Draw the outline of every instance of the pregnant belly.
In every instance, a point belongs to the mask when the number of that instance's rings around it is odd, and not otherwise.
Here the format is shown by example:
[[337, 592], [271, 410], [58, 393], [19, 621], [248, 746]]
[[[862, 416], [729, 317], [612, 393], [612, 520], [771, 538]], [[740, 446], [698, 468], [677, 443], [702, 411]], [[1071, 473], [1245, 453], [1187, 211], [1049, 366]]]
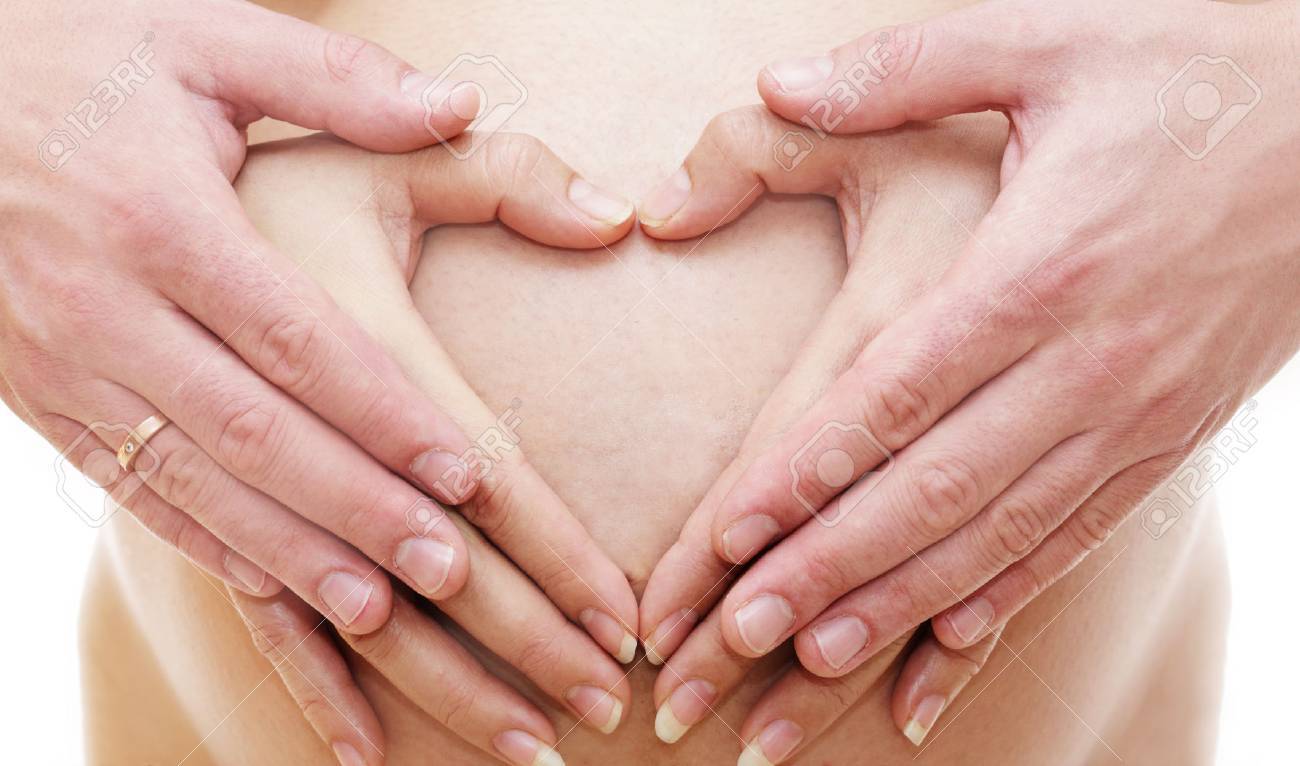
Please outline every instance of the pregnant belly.
[[[434, 231], [411, 288], [419, 308], [474, 388], [498, 412], [517, 403], [523, 447], [538, 469], [639, 589], [708, 485], [735, 452], [749, 424], [841, 280], [844, 257], [835, 210], [828, 201], [805, 199], [767, 199], [739, 223], [699, 241], [659, 245], [637, 234], [608, 251], [573, 253], [540, 248], [491, 226]], [[713, 114], [754, 101], [753, 76], [767, 59], [835, 45], [848, 31], [934, 14], [950, 3], [899, 1], [868, 4], [744, 3], [479, 3], [436, 9], [428, 4], [292, 4], [297, 15], [374, 39], [433, 72], [461, 51], [499, 56], [528, 88], [528, 100], [508, 127], [538, 135], [594, 182], [636, 198], [675, 167]], [[963, 711], [922, 755], [932, 763], [1103, 763], [1114, 749], [1128, 762], [1198, 763], [1211, 725], [1223, 606], [1214, 525], [1208, 514], [1193, 514], [1203, 522], [1182, 524], [1156, 542], [1132, 523], [1014, 622], [982, 677], [952, 707]], [[257, 652], [228, 602], [193, 570], [130, 524], [116, 524], [86, 609], [87, 652], [99, 667], [150, 667], [157, 672], [90, 678], [92, 738], [137, 730], [153, 745], [102, 763], [176, 762], [203, 740], [185, 763], [308, 763], [323, 750]], [[654, 739], [650, 691], [656, 670], [643, 662], [629, 672], [635, 699], [623, 725], [611, 738], [574, 728], [559, 745], [569, 765], [733, 763], [742, 745], [733, 731], [787, 656], [776, 655], [758, 668], [709, 721], [673, 748]], [[493, 762], [423, 715], [363, 663], [356, 668], [384, 723], [390, 764]], [[889, 673], [802, 762], [910, 764], [917, 754], [893, 728], [887, 706], [893, 676]], [[483, 662], [538, 701], [564, 734], [574, 721], [486, 655]], [[261, 139], [297, 134], [296, 129], [262, 124], [252, 134]]]
[[412, 282], [412, 297], [472, 386], [498, 412], [514, 406], [520, 417], [521, 447], [638, 589], [699, 499], [733, 456], [751, 422], [841, 281], [844, 257], [833, 206], [822, 199], [767, 200], [738, 226], [718, 230], [704, 240], [662, 245], [638, 234], [606, 251], [556, 253], [494, 227], [437, 231], [429, 238], [428, 252]]

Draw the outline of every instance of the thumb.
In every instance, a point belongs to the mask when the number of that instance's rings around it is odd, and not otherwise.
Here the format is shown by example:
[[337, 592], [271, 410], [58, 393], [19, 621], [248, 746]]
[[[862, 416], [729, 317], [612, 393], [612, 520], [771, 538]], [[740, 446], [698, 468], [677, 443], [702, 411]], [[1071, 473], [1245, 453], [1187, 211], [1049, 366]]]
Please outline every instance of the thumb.
[[446, 147], [436, 147], [414, 155], [384, 157], [383, 161], [392, 175], [403, 180], [410, 193], [411, 217], [428, 225], [485, 223], [496, 219], [525, 237], [550, 246], [575, 249], [603, 247], [624, 237], [632, 229], [634, 208], [630, 202], [587, 181], [539, 140], [526, 134], [499, 133], [473, 153], [461, 159]]
[[442, 75], [421, 72], [377, 44], [351, 35], [327, 30], [294, 18], [251, 6], [244, 16], [222, 25], [214, 55], [209, 58], [217, 97], [247, 109], [307, 128], [328, 131], [352, 143], [381, 152], [407, 151], [451, 138], [463, 132], [480, 110], [479, 88], [472, 83], [462, 83], [450, 69]]
[[639, 219], [646, 234], [659, 239], [675, 240], [703, 235], [740, 217], [765, 192], [834, 196], [850, 181], [856, 183], [860, 165], [869, 167], [876, 158], [869, 148], [850, 155], [844, 143], [863, 139], [834, 139], [820, 142], [810, 131], [794, 126], [756, 105], [725, 112], [712, 119], [678, 170], [651, 190], [638, 206]]
[[1061, 26], [1055, 19], [1045, 19], [1035, 5], [1018, 2], [985, 2], [931, 20], [875, 30], [821, 56], [788, 59], [771, 64], [760, 73], [757, 86], [766, 105], [780, 116], [824, 133], [853, 133], [891, 128], [912, 120], [930, 120], [967, 112], [1019, 107], [1043, 77], [1049, 52], [1060, 48], [1049, 43], [1060, 34], [1043, 34], [1040, 22]]

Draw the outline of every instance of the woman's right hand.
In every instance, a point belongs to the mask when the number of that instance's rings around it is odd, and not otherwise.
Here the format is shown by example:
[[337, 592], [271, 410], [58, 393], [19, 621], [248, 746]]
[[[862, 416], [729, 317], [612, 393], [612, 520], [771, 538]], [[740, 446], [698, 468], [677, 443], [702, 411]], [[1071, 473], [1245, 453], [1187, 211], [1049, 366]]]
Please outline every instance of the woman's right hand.
[[[469, 578], [420, 589], [457, 627], [517, 670], [586, 725], [611, 732], [631, 703], [631, 690], [618, 663], [633, 659], [638, 606], [627, 580], [524, 458], [513, 410], [493, 411], [464, 381], [411, 300], [408, 287], [427, 228], [441, 224], [501, 221], [521, 234], [559, 248], [592, 248], [621, 238], [632, 226], [632, 206], [595, 189], [533, 138], [502, 133], [462, 160], [440, 146], [406, 155], [377, 155], [323, 135], [255, 147], [236, 187], [259, 231], [278, 247], [299, 257], [299, 267], [330, 292], [341, 308], [371, 334], [423, 393], [438, 403], [477, 444], [461, 460], [474, 469], [479, 491], [456, 511], [424, 502], [407, 515], [422, 556], [436, 558], [446, 552], [429, 533], [436, 529], [462, 537]], [[341, 632], [351, 647], [426, 713], [470, 743], [508, 763], [551, 766], [562, 762], [552, 749], [560, 739], [547, 717], [514, 688], [487, 672], [455, 636], [420, 612], [399, 590], [391, 618], [373, 633]], [[258, 646], [274, 664], [313, 726], [346, 766], [383, 762], [383, 735], [374, 712], [312, 607], [288, 592], [268, 599], [232, 593]], [[332, 235], [318, 248], [323, 231]]]

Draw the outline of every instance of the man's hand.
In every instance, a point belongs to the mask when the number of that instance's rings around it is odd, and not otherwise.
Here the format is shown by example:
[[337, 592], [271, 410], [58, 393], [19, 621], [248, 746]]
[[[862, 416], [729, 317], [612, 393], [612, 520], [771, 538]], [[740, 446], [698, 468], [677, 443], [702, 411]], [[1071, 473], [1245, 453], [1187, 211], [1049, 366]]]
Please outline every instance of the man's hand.
[[[1291, 68], [1300, 34], [1294, 3], [1239, 7], [1215, 3], [1077, 4], [1015, 2], [984, 4], [925, 23], [874, 31], [826, 56], [774, 65], [760, 75], [759, 88], [770, 109], [801, 125], [812, 163], [830, 135], [882, 130], [909, 122], [995, 108], [1011, 119], [999, 196], [939, 285], [877, 335], [864, 335], [848, 368], [768, 450], [756, 457], [718, 504], [710, 529], [711, 549], [726, 562], [753, 564], [726, 595], [718, 622], [722, 644], [740, 656], [761, 657], [792, 636], [803, 667], [821, 677], [842, 677], [932, 615], [935, 635], [947, 647], [967, 648], [983, 640], [1098, 545], [1289, 358], [1300, 340], [1296, 287], [1300, 282], [1300, 144], [1296, 129], [1297, 80]], [[687, 192], [674, 216], [716, 203]], [[946, 216], [950, 202], [936, 193], [935, 216]]]
[[[473, 495], [474, 481], [445, 481], [470, 441], [412, 384], [384, 350], [292, 261], [279, 253], [249, 224], [230, 185], [245, 158], [245, 126], [265, 114], [332, 133], [378, 151], [406, 151], [461, 132], [478, 109], [476, 92], [423, 74], [375, 45], [237, 2], [6, 4], [6, 28], [14, 32], [0, 60], [11, 117], [0, 139], [6, 174], [0, 288], [0, 397], [153, 531], [232, 586], [257, 595], [273, 594], [282, 582], [341, 627], [358, 634], [376, 630], [389, 615], [392, 590], [377, 561], [425, 596], [449, 596], [465, 583], [467, 545], [452, 524], [438, 524], [420, 537], [409, 529], [408, 513], [428, 501], [418, 487], [451, 504]], [[170, 419], [129, 472], [120, 471], [112, 455], [130, 430], [157, 412]]]

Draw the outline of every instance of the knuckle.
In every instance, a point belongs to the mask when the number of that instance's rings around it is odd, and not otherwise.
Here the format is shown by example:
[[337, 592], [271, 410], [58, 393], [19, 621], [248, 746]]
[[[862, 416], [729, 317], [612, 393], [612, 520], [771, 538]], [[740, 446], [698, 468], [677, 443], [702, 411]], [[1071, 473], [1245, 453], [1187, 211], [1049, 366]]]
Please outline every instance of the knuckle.
[[716, 115], [709, 121], [700, 139], [700, 145], [711, 149], [730, 163], [730, 167], [743, 168], [752, 166], [754, 147], [765, 147], [772, 143], [766, 139], [775, 120], [763, 106], [748, 106], [726, 111]]
[[181, 225], [188, 218], [182, 215], [169, 191], [158, 190], [154, 191], [127, 191], [111, 195], [106, 202], [104, 225], [105, 238], [112, 242], [128, 244], [138, 248], [142, 248], [142, 252], [157, 254], [158, 250], [167, 251], [182, 240]]
[[317, 317], [291, 311], [282, 313], [263, 325], [252, 356], [259, 368], [270, 382], [287, 391], [298, 393], [308, 392], [321, 382], [331, 365], [331, 344], [328, 331]]
[[366, 60], [374, 53], [375, 45], [362, 38], [341, 32], [326, 31], [322, 43], [322, 60], [329, 77], [337, 82], [348, 82], [359, 71]]
[[346, 510], [339, 517], [337, 532], [340, 537], [365, 551], [372, 541], [391, 539], [387, 536], [397, 529], [396, 534], [404, 534], [406, 518], [393, 516], [393, 509], [411, 508], [414, 504], [408, 488], [394, 489], [385, 482], [385, 486], [372, 486], [348, 487], [348, 496], [339, 499], [340, 507]]
[[959, 680], [963, 683], [977, 675], [982, 669], [987, 658], [985, 654], [985, 643], [998, 635], [998, 629], [994, 626], [994, 632], [989, 636], [977, 642], [972, 646], [957, 650], [949, 650], [944, 653], [945, 660], [954, 672], [955, 680]]
[[916, 530], [926, 539], [935, 539], [946, 535], [957, 525], [976, 504], [980, 495], [978, 476], [969, 465], [960, 459], [950, 458], [941, 462], [920, 466], [909, 483], [912, 488], [911, 502], [904, 505], [903, 512], [911, 516]]
[[1051, 523], [1048, 513], [1041, 505], [1015, 495], [1010, 495], [998, 502], [992, 510], [992, 522], [997, 543], [994, 547], [994, 563], [1001, 569], [1022, 558], [1042, 540]]
[[499, 133], [494, 136], [488, 151], [484, 153], [484, 160], [489, 177], [501, 179], [507, 181], [507, 189], [513, 189], [514, 185], [533, 176], [546, 155], [546, 147], [542, 141], [531, 135], [520, 133]]
[[525, 637], [515, 652], [513, 665], [530, 678], [537, 678], [547, 673], [554, 672], [562, 667], [563, 654], [559, 645], [560, 637], [553, 633], [539, 633]]
[[157, 513], [155, 509], [149, 508], [143, 500], [140, 493], [135, 493], [124, 504], [137, 520], [157, 538], [188, 557], [188, 550], [185, 546], [192, 544], [190, 525], [184, 516], [177, 514]]
[[184, 445], [160, 457], [160, 463], [153, 476], [158, 494], [170, 504], [196, 517], [207, 507], [206, 501], [210, 496], [210, 489], [215, 476], [215, 468], [205, 454], [194, 445]]
[[1157, 326], [1160, 320], [1149, 317], [1123, 328], [1113, 327], [1094, 331], [1096, 336], [1082, 339], [1098, 358], [1089, 366], [1080, 367], [1078, 376], [1084, 385], [1114, 385], [1112, 375], [1122, 380], [1140, 379], [1144, 376], [1150, 377], [1154, 360], [1161, 360], [1161, 366], [1173, 373], [1171, 378], [1152, 380], [1150, 400], [1145, 409], [1152, 417], [1148, 424], [1162, 426], [1186, 412], [1188, 407], [1197, 405], [1196, 397], [1202, 382], [1195, 367], [1178, 368], [1179, 360], [1171, 360], [1168, 352], [1172, 342], [1183, 335], [1182, 331], [1169, 332]]
[[1042, 569], [1042, 563], [1027, 559], [1010, 568], [994, 582], [999, 591], [998, 605], [995, 624], [1005, 625], [1019, 610], [1023, 605], [1028, 603], [1048, 588], [1053, 580]]
[[434, 706], [434, 718], [451, 731], [458, 732], [472, 731], [475, 714], [476, 696], [472, 685], [459, 680], [440, 686], [440, 694]]
[[397, 661], [403, 646], [402, 634], [390, 621], [379, 629], [365, 635], [347, 634], [346, 639], [349, 645], [361, 656], [381, 671], [391, 666]]
[[310, 547], [302, 532], [295, 523], [289, 523], [276, 530], [274, 536], [275, 545], [258, 547], [259, 563], [267, 574], [280, 578], [292, 578], [301, 572], [310, 571], [306, 563], [318, 560], [320, 553], [319, 548]]
[[735, 579], [735, 574], [730, 569], [730, 564], [718, 558], [706, 541], [702, 541], [694, 537], [690, 525], [684, 525], [678, 538], [658, 561], [639, 562], [625, 570], [628, 581], [635, 593], [645, 593], [652, 578], [660, 568], [672, 574], [665, 589], [673, 593], [692, 594], [683, 601], [689, 603], [707, 598], [706, 588], [713, 583], [718, 583], [715, 587], [725, 593], [727, 585]]
[[848, 680], [854, 677], [852, 673], [844, 677], [826, 681], [820, 684], [823, 692], [831, 703], [833, 710], [841, 711], [851, 709], [861, 701], [862, 695], [861, 690]]
[[1087, 551], [1092, 551], [1101, 547], [1118, 528], [1123, 519], [1123, 515], [1113, 510], [1096, 506], [1080, 508], [1077, 518], [1078, 523], [1069, 525], [1070, 534], [1079, 547]]
[[286, 432], [283, 409], [261, 403], [237, 402], [226, 406], [217, 416], [217, 453], [225, 466], [247, 483], [256, 486], [265, 485], [273, 466], [278, 465]]
[[309, 684], [306, 691], [300, 686], [295, 685], [290, 688], [304, 718], [309, 722], [315, 722], [323, 720], [328, 720], [330, 716], [337, 715], [334, 705], [329, 702]]
[[911, 624], [922, 621], [935, 613], [939, 605], [935, 603], [928, 603], [931, 599], [928, 587], [936, 580], [928, 563], [922, 576], [930, 579], [921, 581], [924, 585], [919, 585], [908, 578], [898, 575], [887, 576], [881, 579], [878, 584], [882, 591], [879, 603], [888, 603], [893, 614], [902, 615], [909, 619]]
[[85, 326], [102, 316], [104, 300], [100, 293], [77, 280], [57, 280], [47, 286], [45, 296], [51, 309], [56, 315], [72, 319], [73, 326]]
[[263, 656], [275, 663], [282, 661], [289, 651], [301, 641], [302, 637], [299, 631], [291, 620], [278, 617], [260, 621], [247, 621], [254, 646]]
[[171, 528], [165, 531], [170, 535], [169, 540], [176, 550], [192, 562], [199, 564], [202, 560], [199, 554], [203, 544], [210, 540], [205, 530], [188, 518], [181, 515], [175, 515], [174, 520], [170, 522]]
[[529, 573], [546, 594], [554, 596], [575, 591], [582, 583], [582, 579], [577, 575], [577, 571], [582, 571], [586, 564], [582, 557], [562, 549], [551, 543], [546, 543], [555, 555], [545, 558], [545, 562], [529, 568]]
[[763, 106], [751, 105], [722, 112], [711, 118], [706, 127], [703, 136], [712, 143], [719, 146], [744, 146], [758, 134], [764, 133], [770, 121], [767, 111]]
[[902, 380], [897, 376], [877, 377], [878, 373], [868, 372], [863, 366], [855, 365], [854, 369], [864, 384], [861, 388], [865, 393], [863, 418], [868, 428], [887, 448], [896, 449], [899, 445], [907, 443], [924, 431], [931, 419], [931, 404], [928, 396], [918, 387]]
[[518, 471], [495, 470], [482, 478], [475, 494], [459, 508], [464, 516], [490, 538], [494, 539], [507, 532], [517, 515], [525, 511]]
[[715, 628], [696, 631], [693, 635], [703, 635], [708, 644], [697, 648], [686, 642], [681, 643], [679, 650], [670, 657], [670, 661], [678, 672], [699, 674], [715, 664], [722, 665], [735, 661], [748, 662], [749, 659], [738, 654], [730, 645], [721, 630]]
[[854, 569], [849, 561], [836, 550], [819, 547], [812, 549], [801, 564], [803, 579], [814, 584], [818, 588], [839, 594], [858, 584]]
[[1081, 297], [1095, 295], [1094, 287], [1112, 264], [1104, 255], [1091, 248], [1076, 241], [1063, 244], [1060, 255], [1046, 260], [1033, 275], [1033, 296], [1046, 305], [1057, 307], [1061, 306], [1070, 307], [1078, 304]]
[[908, 80], [915, 73], [921, 70], [924, 65], [928, 39], [926, 24], [912, 23], [891, 27], [859, 40], [857, 53], [861, 56], [866, 54], [870, 47], [879, 44], [884, 48], [881, 54], [888, 68], [889, 78], [898, 80], [903, 93], [908, 92]]
[[[1011, 282], [998, 289], [1007, 291], [1007, 297], [994, 307], [986, 322], [987, 330], [984, 334], [996, 337], [1012, 337], [1023, 336], [1036, 337], [1047, 328], [1056, 326], [1044, 310], [1043, 305], [1061, 305], [1050, 298], [1040, 296], [1036, 290], [1032, 294]], [[1041, 305], [1036, 298], [1043, 300]]]
[[358, 444], [380, 444], [400, 437], [412, 431], [411, 406], [393, 394], [393, 390], [373, 375], [366, 375], [361, 381], [362, 389], [353, 391], [349, 398], [353, 401], [359, 424], [354, 432], [354, 437]]

